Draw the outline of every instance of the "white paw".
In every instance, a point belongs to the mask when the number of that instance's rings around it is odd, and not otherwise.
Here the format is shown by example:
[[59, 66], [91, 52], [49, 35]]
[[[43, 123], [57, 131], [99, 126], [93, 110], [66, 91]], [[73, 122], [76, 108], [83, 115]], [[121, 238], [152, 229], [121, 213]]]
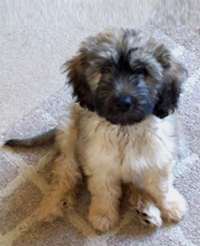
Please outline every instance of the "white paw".
[[143, 205], [138, 205], [136, 211], [141, 222], [145, 225], [151, 226], [160, 227], [162, 226], [161, 211], [152, 203], [147, 203], [146, 202], [145, 207], [143, 203]]
[[181, 219], [185, 214], [187, 210], [187, 203], [183, 196], [175, 189], [172, 189], [166, 198], [166, 199], [162, 206], [162, 210], [163, 218], [167, 220], [165, 221], [171, 222], [169, 221], [176, 222], [177, 222], [181, 220]]

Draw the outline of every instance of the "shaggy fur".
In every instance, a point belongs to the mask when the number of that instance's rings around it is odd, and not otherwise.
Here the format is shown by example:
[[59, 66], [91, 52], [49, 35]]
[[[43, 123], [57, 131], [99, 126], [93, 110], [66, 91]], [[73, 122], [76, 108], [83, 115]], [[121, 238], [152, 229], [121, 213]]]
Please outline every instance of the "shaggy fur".
[[[162, 226], [162, 218], [171, 221], [179, 221], [186, 211], [186, 203], [184, 199], [173, 186], [172, 168], [177, 159], [178, 151], [178, 133], [177, 118], [175, 110], [177, 106], [184, 70], [180, 64], [174, 59], [167, 48], [148, 37], [139, 31], [122, 29], [107, 31], [88, 38], [82, 43], [77, 55], [64, 65], [69, 77], [69, 82], [73, 87], [73, 93], [77, 100], [69, 108], [69, 115], [62, 119], [60, 126], [53, 132], [48, 133], [48, 139], [55, 142], [60, 154], [56, 159], [53, 171], [54, 177], [47, 193], [43, 199], [39, 211], [39, 219], [48, 221], [62, 215], [62, 208], [63, 204], [70, 208], [74, 203], [76, 185], [82, 180], [82, 171], [87, 177], [87, 184], [92, 197], [89, 212], [89, 220], [97, 230], [106, 231], [112, 228], [116, 223], [119, 217], [119, 200], [122, 194], [122, 184], [129, 184], [125, 189], [131, 203], [137, 210], [138, 215], [143, 223], [158, 226]], [[7, 141], [6, 145], [20, 146], [20, 140]], [[40, 146], [45, 141], [43, 137], [34, 139], [34, 143], [39, 142]], [[21, 142], [21, 146], [30, 146], [32, 139]]]

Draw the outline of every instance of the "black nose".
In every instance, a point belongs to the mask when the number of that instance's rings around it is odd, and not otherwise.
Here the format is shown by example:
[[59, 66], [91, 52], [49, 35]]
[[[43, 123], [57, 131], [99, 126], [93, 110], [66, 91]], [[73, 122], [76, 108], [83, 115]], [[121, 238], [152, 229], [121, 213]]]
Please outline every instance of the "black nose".
[[118, 110], [119, 111], [123, 112], [127, 112], [130, 108], [132, 106], [132, 102], [131, 97], [127, 96], [120, 96], [118, 97], [117, 97], [115, 101], [115, 105]]

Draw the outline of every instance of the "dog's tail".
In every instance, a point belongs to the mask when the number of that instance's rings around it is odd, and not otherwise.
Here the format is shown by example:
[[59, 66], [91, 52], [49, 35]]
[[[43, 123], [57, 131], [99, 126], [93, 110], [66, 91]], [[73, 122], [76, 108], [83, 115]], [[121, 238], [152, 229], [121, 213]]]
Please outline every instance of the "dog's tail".
[[4, 146], [17, 147], [31, 148], [33, 147], [46, 146], [54, 144], [55, 142], [56, 135], [57, 129], [55, 128], [35, 137], [26, 139], [11, 139], [5, 142]]

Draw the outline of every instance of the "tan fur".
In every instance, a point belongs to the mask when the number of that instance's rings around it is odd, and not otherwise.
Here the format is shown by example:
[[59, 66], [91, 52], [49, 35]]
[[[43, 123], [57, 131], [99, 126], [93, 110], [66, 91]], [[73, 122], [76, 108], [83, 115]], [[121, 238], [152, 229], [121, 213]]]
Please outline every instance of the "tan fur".
[[[92, 197], [89, 213], [89, 219], [95, 228], [102, 231], [106, 231], [113, 227], [118, 219], [119, 199], [121, 195], [121, 182], [126, 183], [141, 183], [143, 188], [147, 191], [139, 193], [148, 202], [155, 203], [161, 211], [164, 219], [178, 221], [186, 211], [186, 204], [183, 198], [173, 187], [172, 168], [177, 156], [177, 134], [175, 114], [161, 120], [154, 116], [152, 116], [140, 123], [132, 126], [123, 126], [113, 125], [101, 118], [95, 113], [82, 108], [78, 104], [73, 103], [70, 110], [70, 118], [66, 117], [66, 122], [64, 118], [58, 132], [57, 139], [61, 152], [53, 171], [54, 178], [50, 187], [42, 202], [40, 209], [40, 219], [48, 220], [62, 214], [61, 209], [61, 202], [65, 199], [70, 207], [73, 203], [75, 187], [81, 177], [80, 166], [88, 177], [88, 187], [91, 193]], [[137, 195], [137, 192], [131, 192], [132, 196]], [[142, 201], [140, 197], [138, 204]]]

